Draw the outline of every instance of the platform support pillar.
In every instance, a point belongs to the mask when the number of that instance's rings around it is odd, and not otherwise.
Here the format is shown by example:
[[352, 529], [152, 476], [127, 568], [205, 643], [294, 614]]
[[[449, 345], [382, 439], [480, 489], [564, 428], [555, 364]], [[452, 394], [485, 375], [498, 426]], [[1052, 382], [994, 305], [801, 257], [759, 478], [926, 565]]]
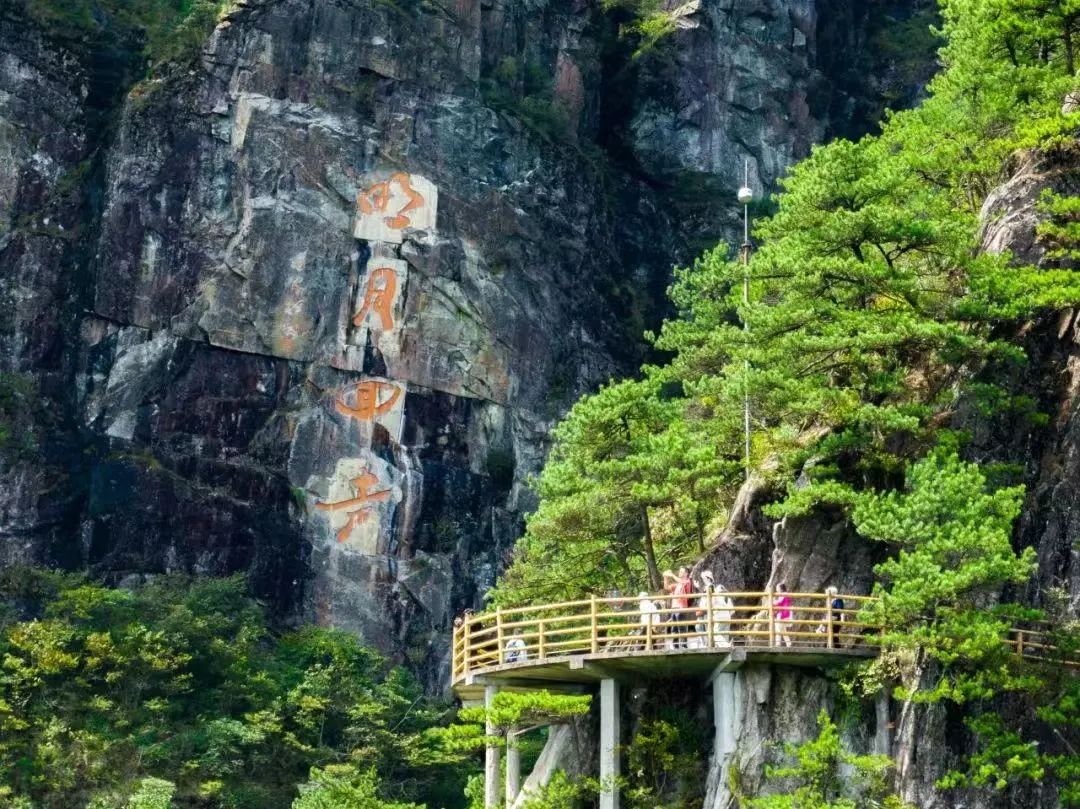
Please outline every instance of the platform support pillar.
[[600, 688], [601, 705], [600, 716], [600, 778], [601, 784], [600, 809], [619, 809], [619, 788], [617, 783], [620, 773], [620, 709], [619, 686], [617, 681], [609, 678], [601, 681]]
[[[496, 729], [493, 723], [489, 719], [486, 724], [486, 734], [488, 738], [485, 754], [485, 781], [484, 804], [485, 809], [499, 809], [500, 799], [500, 749], [498, 741], [495, 737]], [[498, 692], [498, 686], [488, 685], [485, 688], [485, 707], [489, 713], [492, 709], [494, 699]]]
[[521, 756], [516, 734], [517, 728], [511, 727], [507, 735], [505, 786], [505, 804], [508, 809], [514, 804], [520, 791], [521, 773]]
[[717, 761], [721, 762], [736, 749], [736, 713], [739, 709], [736, 698], [736, 672], [718, 672], [712, 677], [713, 701], [713, 714], [715, 733], [714, 754]]
[[886, 685], [877, 696], [875, 707], [876, 718], [875, 729], [874, 752], [880, 755], [891, 756], [890, 702], [890, 686]]

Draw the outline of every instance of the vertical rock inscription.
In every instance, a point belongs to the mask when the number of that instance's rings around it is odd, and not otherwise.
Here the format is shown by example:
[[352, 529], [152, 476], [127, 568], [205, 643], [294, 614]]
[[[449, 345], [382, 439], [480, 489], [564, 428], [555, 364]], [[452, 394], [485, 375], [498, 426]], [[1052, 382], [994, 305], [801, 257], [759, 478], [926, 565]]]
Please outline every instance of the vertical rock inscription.
[[374, 242], [401, 244], [406, 230], [434, 230], [437, 211], [438, 196], [436, 187], [424, 177], [403, 172], [395, 172], [383, 180], [374, 178], [357, 193], [356, 216], [353, 234], [355, 238]]

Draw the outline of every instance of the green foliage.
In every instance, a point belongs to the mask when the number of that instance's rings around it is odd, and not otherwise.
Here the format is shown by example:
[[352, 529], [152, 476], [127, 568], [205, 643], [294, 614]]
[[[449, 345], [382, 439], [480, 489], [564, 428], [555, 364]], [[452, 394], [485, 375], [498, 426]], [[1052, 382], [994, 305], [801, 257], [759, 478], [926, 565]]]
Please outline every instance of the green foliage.
[[[940, 780], [938, 786], [944, 789], [956, 788], [987, 787], [1000, 791], [1025, 781], [1040, 784], [1054, 783], [1057, 787], [1059, 804], [1068, 807], [1080, 806], [1080, 682], [1074, 672], [1059, 664], [1020, 663], [1028, 675], [1020, 688], [1013, 684], [1012, 703], [1007, 715], [992, 707], [971, 717], [967, 723], [979, 742], [979, 750], [967, 761], [963, 770], [951, 772]], [[1052, 640], [1065, 655], [1074, 654], [1080, 642], [1080, 634], [1075, 628], [1055, 635]]]
[[1080, 196], [1063, 197], [1046, 188], [1041, 196], [1038, 207], [1039, 211], [1048, 217], [1037, 228], [1036, 232], [1039, 241], [1047, 247], [1047, 257], [1054, 259], [1064, 259], [1075, 260], [1080, 258]]
[[885, 104], [890, 105], [899, 100], [915, 86], [925, 80], [928, 67], [934, 64], [936, 53], [942, 44], [934, 29], [934, 25], [939, 22], [936, 3], [929, 3], [927, 8], [918, 9], [908, 18], [899, 20], [887, 15], [881, 20], [873, 41], [879, 56], [879, 63], [884, 62], [892, 68], [894, 78], [890, 87], [884, 88]]
[[572, 121], [566, 107], [555, 97], [551, 72], [534, 63], [522, 63], [511, 55], [503, 58], [480, 83], [485, 103], [491, 108], [512, 114], [545, 140], [559, 142], [573, 139], [576, 122]]
[[[559, 724], [587, 714], [590, 708], [591, 697], [556, 694], [545, 691], [531, 691], [520, 693], [501, 691], [494, 698], [490, 707], [463, 708], [459, 713], [459, 722], [439, 732], [445, 750], [460, 752], [478, 752], [491, 744], [520, 748], [524, 747], [521, 732], [539, 725]], [[529, 795], [523, 804], [530, 809], [573, 809], [585, 797], [596, 794], [600, 786], [590, 779], [572, 779], [557, 771], [548, 786]], [[484, 802], [484, 785], [482, 775], [470, 779], [465, 788], [469, 809], [482, 809]], [[526, 753], [534, 761], [538, 751], [525, 749], [522, 756], [524, 761]], [[487, 735], [489, 724], [492, 736]]]
[[520, 693], [502, 691], [496, 695], [490, 707], [464, 708], [459, 713], [460, 719], [467, 724], [454, 728], [464, 745], [475, 747], [482, 746], [484, 740], [477, 731], [490, 722], [496, 734], [504, 735], [513, 728], [530, 725], [564, 722], [588, 713], [592, 697], [557, 694], [539, 690]]
[[952, 450], [938, 450], [909, 469], [906, 491], [862, 494], [851, 513], [857, 530], [866, 537], [889, 543], [899, 553], [876, 567], [881, 600], [867, 616], [884, 624], [882, 642], [888, 654], [919, 650], [941, 663], [943, 675], [937, 685], [914, 695], [917, 700], [933, 701], [947, 699], [959, 703], [991, 697], [1005, 688], [1016, 688], [1024, 680], [1006, 675], [1009, 655], [1001, 640], [1020, 612], [1005, 605], [993, 606], [1003, 585], [1025, 583], [1035, 570], [1035, 555], [1031, 547], [1017, 555], [1011, 544], [1012, 526], [1021, 509], [1023, 487], [991, 489], [981, 468], [961, 461]]
[[837, 728], [826, 712], [822, 711], [818, 716], [819, 736], [801, 745], [785, 744], [786, 753], [793, 761], [790, 766], [767, 769], [767, 777], [795, 784], [782, 792], [748, 801], [747, 805], [753, 809], [888, 809], [903, 809], [906, 805], [891, 791], [888, 776], [893, 762], [886, 756], [853, 754], [844, 747]]
[[106, 33], [122, 40], [135, 40], [141, 42], [143, 55], [151, 62], [182, 61], [192, 58], [205, 42], [226, 5], [226, 0], [143, 0], [139, 2], [124, 0], [23, 0], [27, 15], [53, 35], [79, 41], [92, 40]]
[[[75, 578], [37, 571], [9, 570], [0, 579], [3, 608], [0, 612], [0, 795], [30, 800], [37, 809], [83, 806], [93, 800], [100, 806], [244, 806], [288, 805], [314, 765], [303, 806], [319, 806], [326, 795], [358, 800], [383, 799], [395, 806], [425, 799], [443, 806], [455, 805], [469, 770], [465, 757], [446, 748], [439, 734], [448, 710], [425, 697], [416, 681], [347, 634], [310, 627], [275, 638], [263, 613], [237, 580], [187, 581], [164, 577], [134, 591], [105, 589]], [[356, 764], [356, 772], [325, 766], [327, 761]]]
[[[1079, 117], [1061, 114], [1061, 96], [1072, 88], [1073, 0], [942, 0], [941, 29], [943, 72], [931, 82], [930, 95], [919, 108], [889, 116], [880, 136], [819, 146], [785, 178], [775, 213], [756, 229], [763, 242], [750, 263], [750, 303], [742, 301], [743, 268], [722, 244], [677, 274], [669, 293], [677, 311], [653, 340], [670, 361], [644, 370], [644, 380], [615, 383], [579, 402], [556, 432], [552, 456], [538, 482], [540, 506], [494, 599], [501, 604], [551, 600], [614, 588], [658, 587], [655, 569], [686, 557], [714, 519], [723, 519], [739, 479], [743, 448], [742, 401], [749, 396], [753, 430], [752, 461], [758, 475], [790, 486], [788, 500], [772, 508], [772, 515], [805, 513], [824, 503], [850, 508], [863, 491], [899, 487], [908, 466], [938, 445], [961, 397], [970, 396], [986, 408], [1030, 410], [1033, 423], [1045, 421], [1028, 400], [1007, 396], [993, 380], [1027, 360], [1002, 324], [1080, 302], [1080, 273], [1010, 265], [1010, 257], [980, 253], [978, 212], [987, 193], [1001, 181], [1004, 160], [1021, 144], [1060, 149], [1062, 133], [1076, 130]], [[1048, 200], [1044, 238], [1069, 243], [1073, 202]], [[610, 3], [609, 12], [640, 14], [639, 4]]]
[[639, 723], [630, 744], [626, 746], [627, 774], [624, 793], [627, 805], [633, 809], [679, 809], [700, 805], [704, 775], [701, 764], [700, 751], [707, 748], [707, 741], [701, 738], [699, 729], [684, 712], [668, 711], [666, 716], [644, 717]]
[[[978, 413], [1018, 412], [1037, 425], [1046, 423], [1030, 396], [1010, 396], [996, 382], [1027, 360], [1013, 338], [1015, 323], [1080, 303], [1080, 275], [1069, 268], [1077, 249], [1079, 203], [1071, 198], [1044, 196], [1039, 236], [1061, 265], [1038, 269], [980, 252], [979, 212], [989, 192], [1003, 181], [1009, 157], [1020, 147], [1074, 154], [1080, 116], [1061, 112], [1064, 95], [1077, 89], [1075, 48], [1080, 0], [940, 0], [941, 30], [903, 33], [921, 46], [940, 37], [942, 69], [919, 108], [889, 115], [879, 136], [819, 146], [784, 179], [775, 211], [756, 228], [762, 243], [746, 269], [722, 244], [676, 275], [669, 294], [678, 313], [652, 338], [667, 362], [643, 369], [642, 380], [613, 383], [578, 403], [557, 430], [551, 458], [537, 484], [541, 503], [494, 598], [501, 605], [557, 600], [615, 588], [657, 587], [656, 570], [687, 557], [713, 517], [723, 517], [739, 479], [743, 445], [742, 404], [749, 397], [753, 426], [752, 464], [757, 475], [789, 493], [768, 511], [773, 516], [804, 514], [826, 504], [848, 512], [862, 535], [883, 542], [894, 555], [879, 567], [881, 604], [885, 652], [872, 671], [894, 675], [914, 667], [925, 675], [915, 699], [959, 702], [977, 714], [993, 695], [1029, 699], [1040, 723], [1068, 740], [1024, 763], [1031, 727], [1009, 727], [997, 736], [978, 726], [986, 745], [967, 777], [975, 784], [994, 784], [985, 767], [992, 763], [1007, 783], [1042, 770], [1063, 784], [1062, 800], [1071, 800], [1070, 776], [1078, 770], [1072, 713], [1053, 713], [1046, 699], [1068, 705], [1065, 686], [1047, 687], [1045, 675], [1011, 654], [1000, 641], [1009, 626], [1036, 615], [999, 599], [1026, 584], [1034, 565], [1032, 551], [1015, 552], [1010, 538], [1022, 495], [1005, 468], [980, 468], [959, 460], [960, 437], [949, 430], [960, 402], [971, 402]], [[630, 0], [607, 3], [608, 13], [646, 19], [655, 5]], [[808, 782], [811, 802], [851, 801]], [[749, 273], [749, 303], [741, 289]]]
[[173, 809], [172, 798], [176, 787], [170, 782], [155, 778], [144, 778], [138, 784], [128, 803], [128, 809]]
[[722, 462], [706, 438], [691, 431], [691, 424], [678, 418], [683, 401], [665, 397], [658, 383], [628, 381], [608, 386], [578, 402], [554, 433], [555, 443], [539, 482], [540, 508], [528, 519], [526, 536], [516, 546], [514, 563], [491, 596], [497, 604], [551, 601], [628, 586], [660, 589], [660, 569], [702, 545], [708, 519], [720, 509], [720, 491], [739, 477], [738, 465]]
[[969, 721], [969, 725], [982, 742], [981, 748], [969, 761], [966, 773], [950, 773], [938, 783], [938, 787], [947, 788], [965, 787], [970, 785], [978, 787], [991, 786], [997, 789], [1004, 789], [1011, 782], [1021, 779], [1040, 781], [1045, 777], [1045, 768], [1040, 764], [1037, 743], [1023, 740], [1020, 734], [1006, 728], [1001, 718], [995, 714], [984, 714]]
[[556, 771], [547, 786], [535, 793], [531, 793], [523, 800], [522, 809], [576, 809], [581, 805], [594, 803], [599, 792], [599, 784], [591, 779], [571, 779], [563, 771]]
[[31, 377], [12, 373], [0, 373], [0, 461], [12, 462], [26, 459], [34, 453], [38, 445], [37, 433], [34, 422], [35, 418], [37, 394], [36, 387]]
[[[947, 774], [938, 785], [943, 788], [990, 787], [1000, 790], [1021, 781], [1057, 782], [1062, 805], [1080, 805], [1080, 793], [1073, 786], [1080, 768], [1080, 683], [1067, 668], [1052, 662], [1048, 666], [1021, 658], [1002, 642], [1012, 628], [1041, 614], [997, 600], [1003, 586], [1026, 584], [1037, 563], [1031, 547], [1018, 554], [1012, 547], [1012, 526], [1021, 509], [1023, 487], [992, 487], [980, 466], [960, 461], [953, 450], [940, 449], [911, 467], [905, 491], [860, 493], [851, 512], [856, 527], [862, 535], [888, 543], [898, 554], [877, 566], [880, 602], [864, 611], [863, 618], [883, 624], [882, 655], [868, 675], [885, 673], [878, 685], [894, 680], [909, 662], [936, 675], [923, 677], [917, 690], [907, 696], [918, 702], [946, 701], [964, 705], [979, 747], [961, 770]], [[1066, 656], [1077, 648], [1077, 639], [1068, 631], [1052, 634], [1050, 642]], [[1018, 704], [1007, 722], [995, 701], [1007, 698]], [[1052, 740], [1039, 746], [1033, 739], [1042, 736]]]
[[374, 770], [360, 770], [349, 763], [311, 769], [311, 779], [299, 787], [300, 795], [292, 804], [292, 809], [419, 809], [416, 804], [384, 801], [379, 795], [380, 785]]
[[619, 36], [630, 42], [633, 47], [633, 58], [638, 59], [655, 51], [662, 42], [677, 30], [676, 19], [671, 10], [665, 9], [660, 0], [602, 0], [601, 8], [619, 21]]

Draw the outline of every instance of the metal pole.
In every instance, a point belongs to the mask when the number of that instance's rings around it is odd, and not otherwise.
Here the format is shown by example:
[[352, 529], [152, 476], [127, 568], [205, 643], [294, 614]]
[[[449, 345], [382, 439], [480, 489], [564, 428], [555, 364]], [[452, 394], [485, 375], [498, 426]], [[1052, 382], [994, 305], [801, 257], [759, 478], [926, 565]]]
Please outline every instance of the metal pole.
[[[748, 481], [751, 473], [751, 421], [749, 380], [750, 366], [748, 353], [744, 358], [744, 451], [745, 476]], [[744, 268], [743, 287], [743, 297], [744, 309], [749, 307], [749, 277], [750, 245], [747, 238], [742, 247], [742, 260]], [[745, 350], [749, 351], [749, 323], [748, 318], [744, 317], [744, 333], [746, 345]], [[748, 230], [748, 206], [744, 206], [744, 222]]]
[[[738, 197], [744, 206], [744, 239], [740, 252], [740, 258], [744, 268], [743, 277], [743, 297], [744, 311], [748, 311], [750, 299], [750, 261], [752, 248], [749, 236], [749, 202], [753, 197], [749, 184], [749, 160], [744, 163], [744, 184], [739, 190]], [[748, 316], [744, 316], [743, 330], [745, 338], [744, 377], [744, 452], [745, 478], [749, 480], [751, 473], [751, 420], [749, 379], [750, 363], [748, 352], [750, 341]]]

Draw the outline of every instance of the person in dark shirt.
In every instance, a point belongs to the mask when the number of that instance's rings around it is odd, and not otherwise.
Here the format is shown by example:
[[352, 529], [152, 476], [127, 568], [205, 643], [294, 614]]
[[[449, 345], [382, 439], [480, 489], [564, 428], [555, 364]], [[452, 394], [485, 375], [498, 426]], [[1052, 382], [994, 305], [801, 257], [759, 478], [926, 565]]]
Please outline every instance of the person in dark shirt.
[[829, 586], [825, 591], [828, 602], [831, 615], [831, 641], [830, 645], [835, 648], [838, 644], [838, 637], [842, 629], [842, 623], [844, 619], [844, 601], [838, 594], [838, 589], [834, 586]]

